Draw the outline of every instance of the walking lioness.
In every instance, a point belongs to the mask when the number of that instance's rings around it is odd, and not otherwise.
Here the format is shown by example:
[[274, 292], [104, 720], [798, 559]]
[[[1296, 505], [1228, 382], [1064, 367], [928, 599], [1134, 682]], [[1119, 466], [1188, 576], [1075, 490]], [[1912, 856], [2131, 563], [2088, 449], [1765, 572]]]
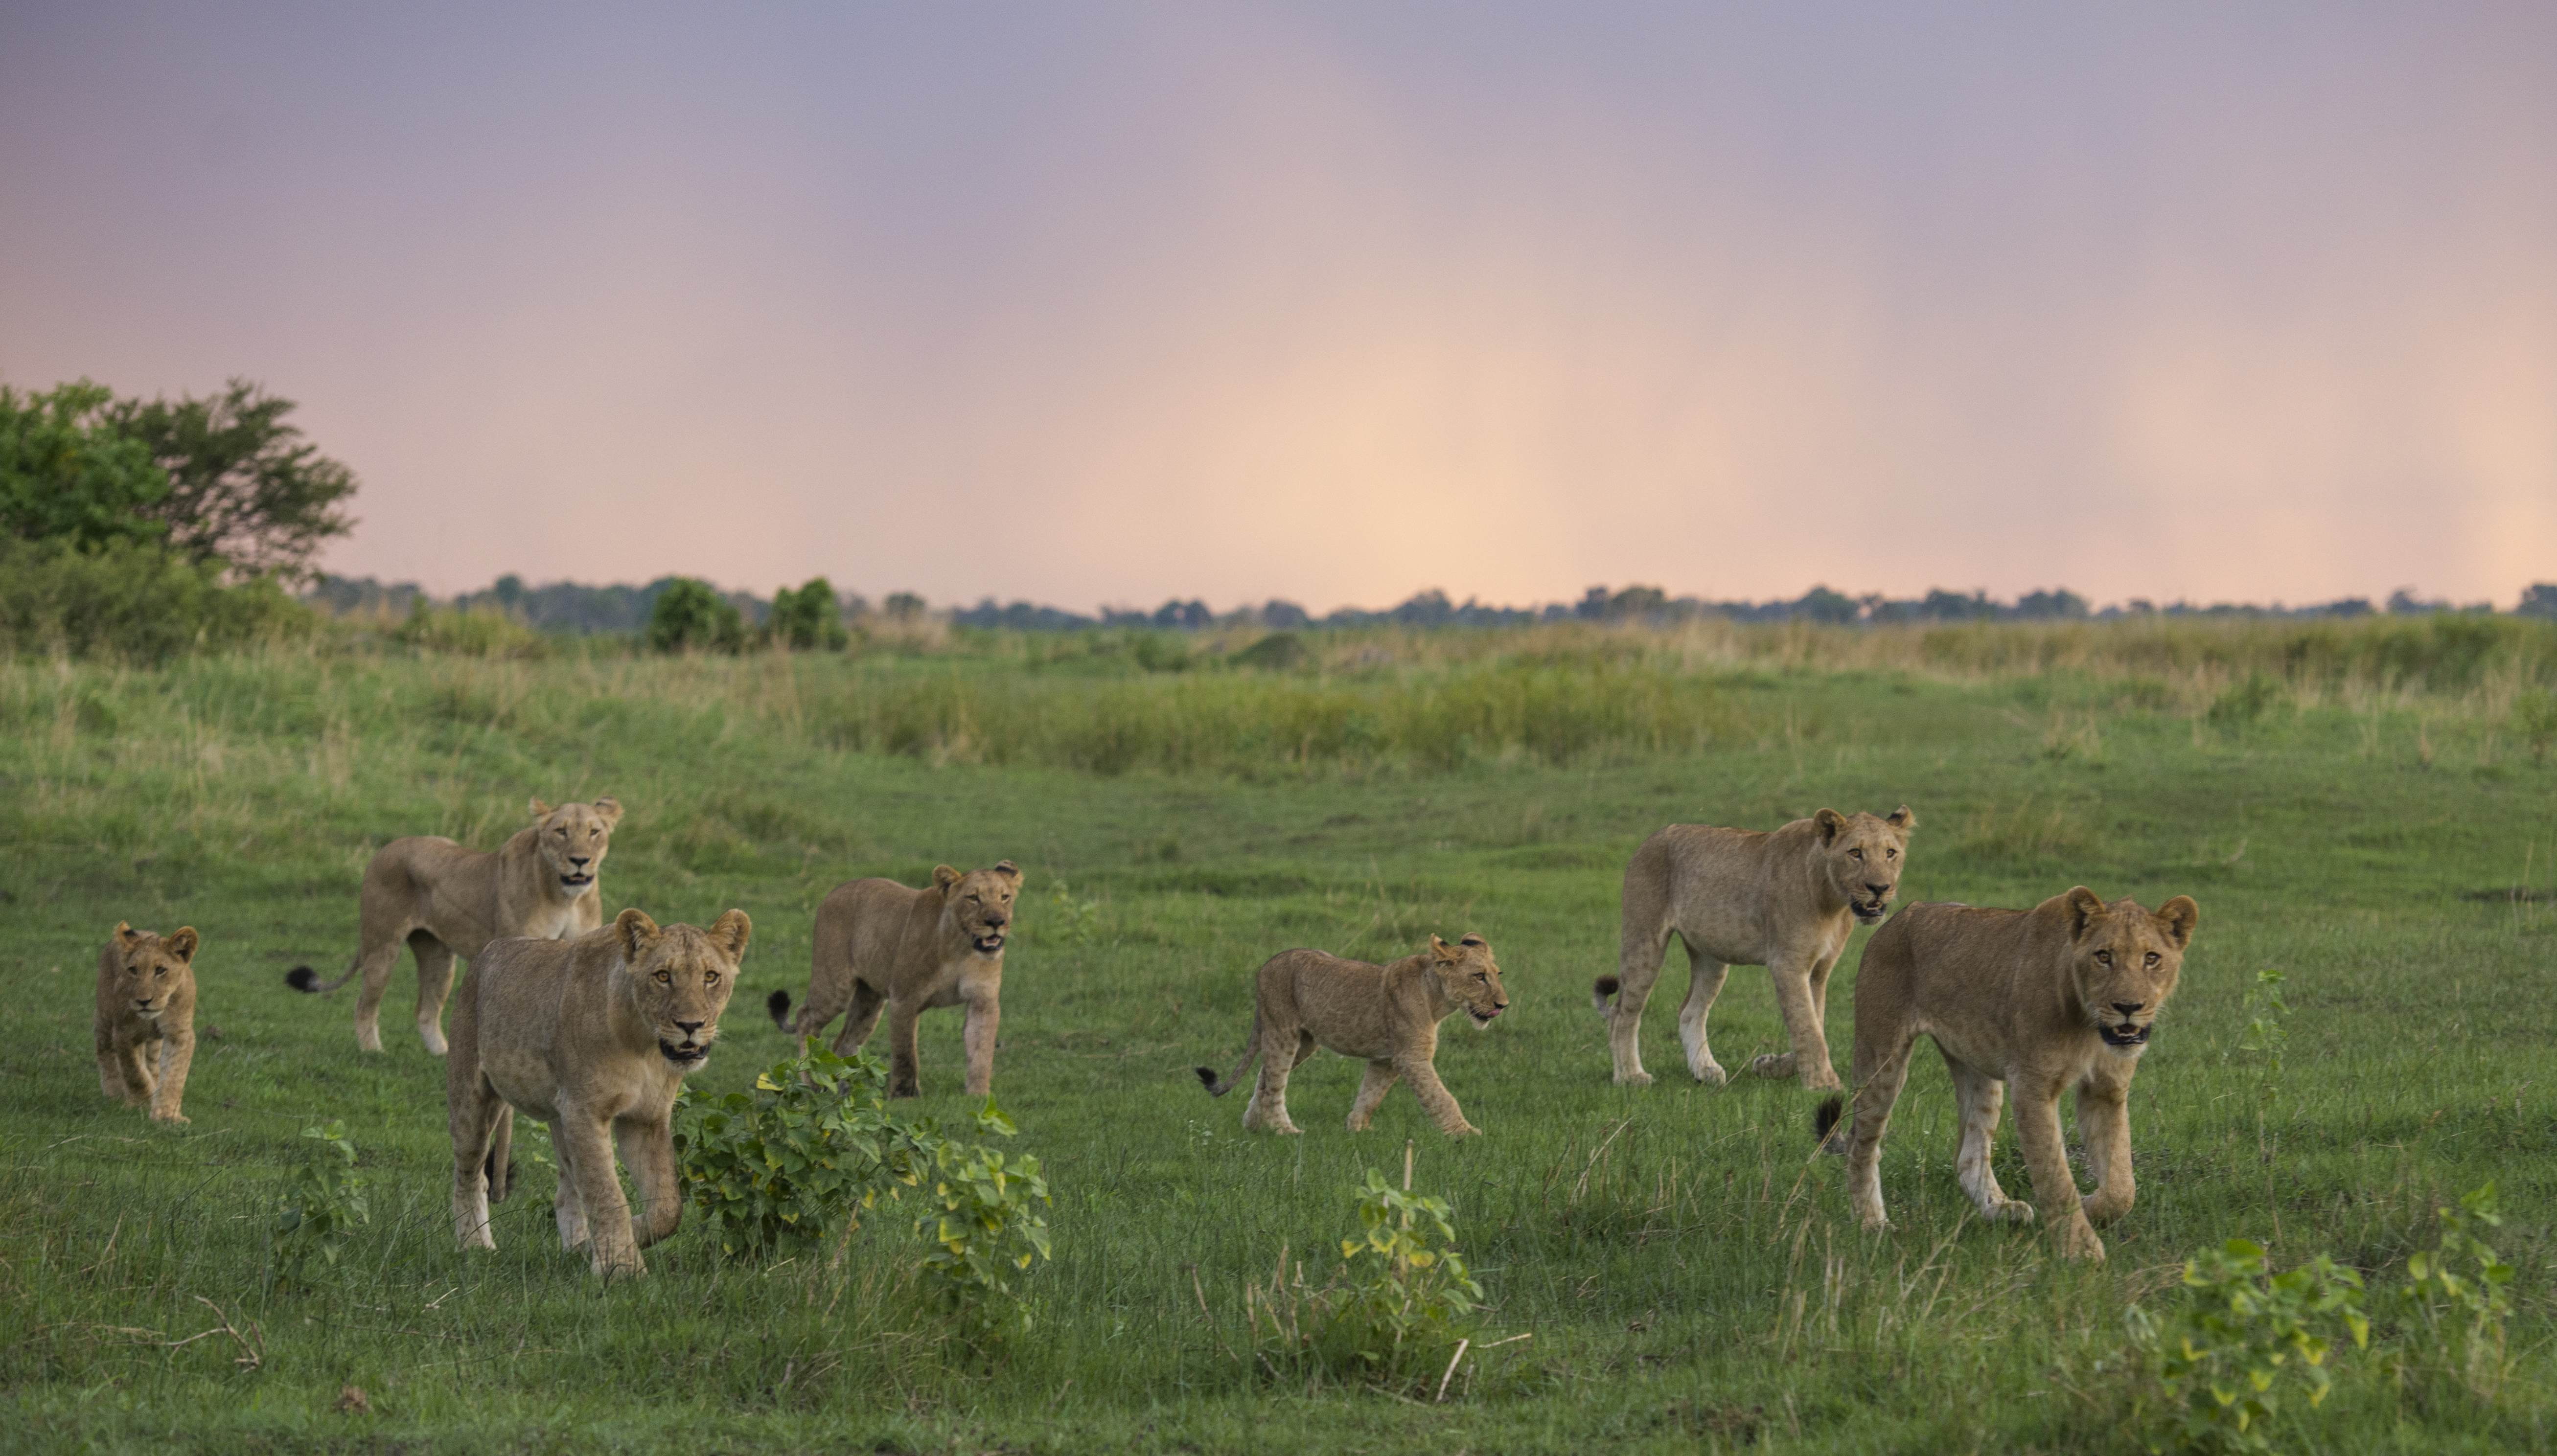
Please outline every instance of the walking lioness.
[[[504, 1197], [509, 1109], [548, 1123], [560, 1169], [555, 1219], [565, 1249], [587, 1246], [595, 1273], [644, 1273], [641, 1249], [674, 1233], [682, 1206], [671, 1138], [670, 1112], [684, 1075], [704, 1064], [751, 932], [746, 912], [732, 908], [706, 930], [682, 923], [660, 927], [636, 908], [623, 910], [610, 927], [570, 941], [509, 938], [492, 941], [469, 967], [456, 1004], [447, 1078], [449, 1125], [454, 1144], [454, 1226], [461, 1247], [495, 1248], [488, 1227], [488, 1201]], [[615, 1139], [638, 1194], [634, 1214], [614, 1170]]]
[[1257, 975], [1255, 1019], [1244, 1057], [1221, 1083], [1209, 1066], [1194, 1069], [1212, 1096], [1223, 1096], [1259, 1058], [1260, 1078], [1244, 1116], [1244, 1127], [1297, 1134], [1285, 1108], [1285, 1089], [1293, 1068], [1311, 1056], [1318, 1045], [1369, 1063], [1347, 1120], [1348, 1131], [1362, 1131], [1397, 1080], [1409, 1080], [1415, 1096], [1443, 1132], [1452, 1137], [1478, 1133], [1433, 1070], [1438, 1022], [1461, 1007], [1479, 1030], [1487, 1027], [1509, 1004], [1491, 949], [1481, 935], [1469, 933], [1453, 946], [1433, 935], [1426, 951], [1381, 967], [1302, 949], [1283, 952], [1262, 965]]
[[359, 952], [347, 974], [323, 986], [308, 965], [287, 973], [288, 985], [307, 993], [333, 992], [359, 973], [363, 978], [353, 1017], [361, 1050], [382, 1051], [377, 1016], [402, 943], [414, 952], [419, 972], [418, 1031], [430, 1054], [445, 1055], [448, 1047], [439, 1023], [452, 983], [454, 959], [475, 960], [487, 943], [501, 937], [565, 939], [592, 932], [602, 924], [599, 873], [622, 806], [609, 797], [555, 808], [535, 798], [529, 806], [535, 823], [512, 836], [493, 854], [474, 851], [438, 836], [393, 840], [373, 856], [364, 873], [360, 895]]
[[832, 1048], [845, 1057], [867, 1042], [883, 1008], [889, 1020], [890, 1098], [919, 1096], [918, 1020], [921, 1010], [962, 1005], [967, 1093], [988, 1096], [1000, 1022], [1004, 947], [1023, 874], [1010, 860], [966, 873], [946, 864], [935, 867], [932, 885], [918, 890], [881, 877], [840, 883], [820, 905], [814, 927], [809, 997], [793, 1017], [787, 991], [772, 992], [766, 1006], [776, 1023], [795, 1036], [811, 1037], [837, 1016], [851, 1010]]
[[[1879, 1149], [1918, 1035], [1934, 1038], [1954, 1080], [1961, 1129], [1956, 1165], [1961, 1185], [1987, 1219], [2026, 1222], [2040, 1211], [2066, 1257], [2101, 1260], [2104, 1247], [2091, 1228], [2128, 1212], [2135, 1195], [2125, 1097], [2159, 1010], [2173, 992], [2198, 918], [2197, 902], [2179, 894], [2152, 913], [2127, 898], [2108, 904], [2081, 885], [2026, 912], [1936, 903], [1909, 906], [1873, 937], [1858, 968], [1855, 992], [1855, 1093], [1850, 1126], [1832, 1131], [1842, 1100], [1825, 1101], [1816, 1118], [1818, 1130], [1847, 1145], [1849, 1201], [1866, 1229], [1887, 1228], [1878, 1172]], [[2034, 1184], [2034, 1207], [2006, 1198], [1992, 1171], [1990, 1146], [2007, 1086], [2015, 1090], [2017, 1134]], [[2081, 1201], [2067, 1161], [2057, 1101], [2075, 1089], [2079, 1131], [2098, 1187]]]
[[165, 937], [120, 923], [101, 951], [95, 1000], [94, 1043], [103, 1094], [111, 1101], [148, 1108], [152, 1121], [184, 1125], [183, 1100], [195, 1045], [193, 1021], [197, 993], [192, 961], [199, 948], [199, 933], [190, 926]]
[[1879, 924], [1896, 889], [1915, 816], [1905, 803], [1887, 818], [1861, 812], [1847, 818], [1828, 808], [1770, 832], [1674, 824], [1653, 835], [1635, 854], [1624, 875], [1619, 972], [1595, 982], [1595, 1003], [1609, 1014], [1609, 1040], [1617, 1085], [1648, 1086], [1637, 1043], [1640, 1018], [1662, 969], [1669, 937], [1675, 932], [1686, 949], [1691, 981], [1678, 1019], [1688, 1068], [1697, 1081], [1720, 1086], [1726, 1076], [1709, 1051], [1706, 1018], [1732, 964], [1767, 966], [1793, 1050], [1757, 1058], [1752, 1070], [1768, 1078], [1799, 1075], [1807, 1089], [1839, 1087], [1824, 1040], [1824, 1012], [1827, 981], [1855, 923]]

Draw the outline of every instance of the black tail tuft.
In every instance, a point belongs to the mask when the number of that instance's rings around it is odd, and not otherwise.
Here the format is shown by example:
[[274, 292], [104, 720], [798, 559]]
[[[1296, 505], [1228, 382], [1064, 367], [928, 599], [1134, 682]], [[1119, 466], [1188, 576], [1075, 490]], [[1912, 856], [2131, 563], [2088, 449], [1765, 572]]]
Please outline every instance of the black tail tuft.
[[1217, 1075], [1212, 1068], [1203, 1066], [1193, 1068], [1205, 1088], [1213, 1095], [1217, 1095], [1221, 1092], [1217, 1085]]
[[1593, 983], [1593, 1002], [1596, 1007], [1603, 1010], [1607, 1008], [1609, 999], [1620, 990], [1621, 984], [1617, 977], [1610, 976], [1602, 976]]
[[791, 997], [787, 990], [775, 990], [767, 999], [767, 1009], [776, 1025], [785, 1030], [788, 1029], [788, 1017], [791, 1007]]
[[1817, 1109], [1815, 1116], [1815, 1132], [1824, 1140], [1839, 1122], [1844, 1110], [1844, 1098], [1837, 1096], [1832, 1096], [1823, 1100]]
[[296, 967], [287, 973], [286, 980], [288, 986], [296, 991], [306, 993], [318, 993], [323, 989], [320, 980], [313, 968], [306, 965]]

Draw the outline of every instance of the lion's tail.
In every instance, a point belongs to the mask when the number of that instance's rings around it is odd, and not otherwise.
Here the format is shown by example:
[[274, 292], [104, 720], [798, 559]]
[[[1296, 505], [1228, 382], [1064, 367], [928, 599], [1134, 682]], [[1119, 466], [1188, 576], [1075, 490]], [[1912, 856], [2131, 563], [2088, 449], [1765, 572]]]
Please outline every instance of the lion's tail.
[[1593, 1006], [1602, 1011], [1609, 1009], [1610, 1000], [1620, 989], [1621, 985], [1619, 979], [1613, 976], [1601, 976], [1593, 984]]
[[1845, 1111], [1845, 1099], [1840, 1096], [1832, 1096], [1823, 1100], [1816, 1109], [1814, 1122], [1816, 1136], [1820, 1139], [1823, 1151], [1841, 1153], [1845, 1151], [1845, 1131], [1851, 1130], [1852, 1123], [1843, 1122]]
[[1210, 1095], [1220, 1097], [1234, 1088], [1261, 1053], [1261, 1019], [1257, 1009], [1250, 1038], [1242, 1058], [1222, 1083], [1218, 1080], [1213, 1068], [1204, 1066], [1193, 1068]]
[[347, 983], [356, 973], [356, 968], [350, 967], [346, 974], [335, 981], [323, 984], [314, 969], [307, 965], [295, 967], [287, 973], [286, 984], [296, 991], [308, 993], [322, 993], [334, 992]]
[[775, 1024], [786, 1032], [790, 1030], [789, 1018], [791, 1007], [791, 995], [786, 990], [775, 990], [766, 1000], [766, 1007]]

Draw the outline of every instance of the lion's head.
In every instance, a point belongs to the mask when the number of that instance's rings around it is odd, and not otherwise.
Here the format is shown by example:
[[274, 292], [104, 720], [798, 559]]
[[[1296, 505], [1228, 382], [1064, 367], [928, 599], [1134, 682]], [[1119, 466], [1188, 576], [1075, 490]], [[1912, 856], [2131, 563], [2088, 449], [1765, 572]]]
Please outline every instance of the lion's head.
[[133, 930], [127, 922], [119, 922], [114, 934], [114, 951], [119, 963], [119, 990], [126, 1012], [154, 1020], [167, 1009], [172, 994], [190, 983], [192, 958], [199, 946], [199, 933], [192, 927], [183, 927], [165, 938], [155, 933]]
[[1509, 1004], [1492, 951], [1480, 934], [1468, 933], [1452, 946], [1433, 934], [1430, 940], [1430, 967], [1444, 995], [1461, 1005], [1478, 1029], [1485, 1029]]
[[989, 868], [964, 872], [946, 864], [935, 867], [934, 881], [944, 894], [945, 913], [977, 955], [992, 956], [1002, 953], [1023, 873], [1008, 859]]
[[2147, 1042], [2156, 1015], [2177, 985], [2182, 958], [2198, 919], [2198, 906], [2190, 896], [2176, 896], [2151, 913], [2128, 897], [2107, 906], [2091, 889], [2077, 885], [2067, 895], [2072, 919], [2071, 984], [2078, 1002], [2107, 1047], [2124, 1056], [2137, 1055]]
[[1909, 833], [1916, 825], [1914, 814], [1905, 803], [1886, 818], [1860, 812], [1848, 818], [1824, 807], [1814, 816], [1826, 871], [1836, 891], [1845, 898], [1857, 922], [1870, 925], [1883, 921], [1903, 868]]
[[572, 803], [554, 808], [535, 797], [529, 807], [538, 829], [537, 846], [547, 882], [557, 887], [558, 892], [574, 897], [595, 884], [600, 864], [607, 853], [611, 831], [623, 815], [617, 800], [606, 796], [590, 804]]
[[623, 909], [614, 924], [635, 1005], [655, 1035], [659, 1051], [672, 1064], [688, 1070], [701, 1064], [718, 1032], [718, 1018], [734, 991], [739, 962], [750, 936], [750, 919], [740, 908], [728, 911], [706, 930], [682, 923], [660, 928], [641, 910]]

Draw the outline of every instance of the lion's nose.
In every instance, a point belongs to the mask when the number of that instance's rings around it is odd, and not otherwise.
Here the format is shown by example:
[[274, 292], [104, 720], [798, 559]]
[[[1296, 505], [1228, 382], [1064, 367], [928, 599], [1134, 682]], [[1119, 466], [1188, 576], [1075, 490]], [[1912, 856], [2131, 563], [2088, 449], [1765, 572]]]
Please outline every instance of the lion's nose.
[[1891, 891], [1891, 885], [1867, 882], [1865, 887], [1870, 895], [1877, 900], [1887, 897]]
[[999, 914], [987, 916], [986, 924], [990, 930], [1000, 931], [1008, 924], [1008, 918]]
[[590, 862], [590, 859], [583, 857], [570, 857], [570, 861], [573, 866], [582, 867]]
[[686, 1034], [688, 1040], [707, 1023], [701, 1020], [691, 1021], [676, 1020], [675, 1024]]
[[2141, 1001], [2134, 1001], [2128, 1002], [2117, 1001], [2110, 1003], [2113, 1008], [2127, 1016], [2138, 1012], [2145, 1003]]

